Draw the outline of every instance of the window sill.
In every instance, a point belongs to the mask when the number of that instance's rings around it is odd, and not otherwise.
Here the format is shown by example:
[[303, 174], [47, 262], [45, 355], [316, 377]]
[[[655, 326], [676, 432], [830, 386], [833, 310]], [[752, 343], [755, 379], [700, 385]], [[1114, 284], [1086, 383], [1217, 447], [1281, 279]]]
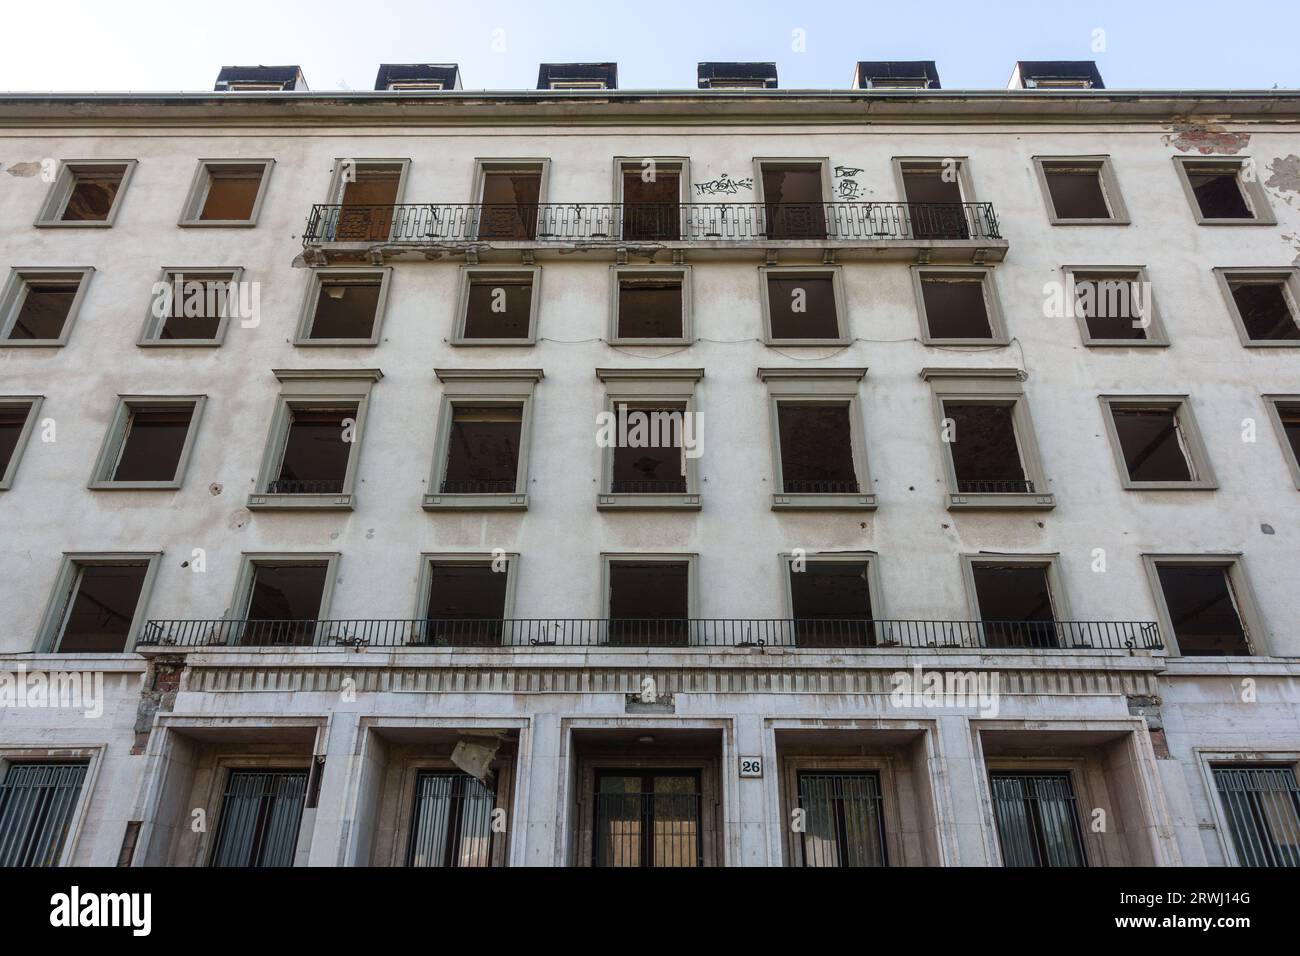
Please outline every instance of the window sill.
[[831, 493], [777, 493], [772, 495], [771, 511], [823, 510], [855, 510], [860, 511], [875, 510], [877, 506], [877, 497], [873, 494]]
[[852, 344], [852, 339], [841, 337], [820, 339], [798, 338], [784, 339], [767, 336], [764, 340], [764, 344], [769, 347], [842, 347]]
[[38, 221], [33, 224], [37, 228], [109, 228], [113, 226], [113, 221]]
[[246, 507], [250, 510], [352, 510], [355, 504], [354, 495], [349, 493], [331, 494], [255, 494], [249, 496]]
[[219, 340], [211, 339], [145, 339], [137, 342], [138, 347], [149, 348], [217, 348], [223, 343]]
[[449, 344], [454, 347], [531, 347], [536, 345], [536, 338], [531, 337], [499, 338], [467, 338], [459, 337], [451, 339]]
[[67, 343], [63, 340], [19, 339], [0, 339], [0, 348], [58, 348], [62, 347]]
[[223, 220], [219, 221], [209, 220], [183, 220], [178, 222], [178, 226], [184, 228], [248, 228], [256, 226], [256, 220]]
[[1169, 342], [1165, 339], [1147, 338], [1145, 339], [1085, 339], [1083, 343], [1087, 348], [1109, 348], [1113, 349], [1124, 348], [1165, 348], [1169, 346]]
[[361, 348], [375, 348], [379, 343], [378, 338], [359, 338], [353, 339], [341, 338], [323, 338], [319, 339], [303, 338], [295, 338], [292, 344], [298, 348], [313, 348], [317, 347], [326, 348], [348, 347]]
[[701, 510], [700, 495], [672, 493], [663, 494], [651, 493], [631, 494], [598, 494], [597, 503], [597, 511], [634, 510], [662, 510], [695, 511]]
[[647, 338], [636, 338], [614, 337], [607, 340], [607, 344], [613, 346], [662, 347], [681, 347], [693, 345], [695, 340], [681, 337]]
[[1270, 217], [1264, 218], [1237, 219], [1239, 218], [1225, 219], [1220, 218], [1210, 219], [1202, 218], [1197, 221], [1197, 225], [1210, 226], [1273, 226], [1277, 224], [1276, 219]]
[[1128, 491], [1214, 491], [1218, 490], [1217, 482], [1207, 481], [1146, 481], [1142, 482], [1124, 481], [1124, 488]]
[[427, 494], [423, 496], [422, 506], [425, 511], [526, 511], [528, 506], [528, 494], [502, 494], [486, 493], [484, 494]]
[[1024, 493], [992, 493], [958, 494], [949, 492], [947, 510], [1003, 510], [1042, 511], [1054, 509], [1056, 503], [1054, 494]]
[[1131, 224], [1131, 220], [1126, 218], [1050, 218], [1050, 224], [1054, 226], [1127, 226]]
[[142, 481], [128, 482], [106, 481], [94, 481], [87, 486], [89, 490], [100, 491], [156, 491], [177, 490], [181, 488], [181, 481]]
[[1242, 346], [1246, 348], [1300, 348], [1300, 339], [1287, 339], [1265, 340], [1243, 339]]

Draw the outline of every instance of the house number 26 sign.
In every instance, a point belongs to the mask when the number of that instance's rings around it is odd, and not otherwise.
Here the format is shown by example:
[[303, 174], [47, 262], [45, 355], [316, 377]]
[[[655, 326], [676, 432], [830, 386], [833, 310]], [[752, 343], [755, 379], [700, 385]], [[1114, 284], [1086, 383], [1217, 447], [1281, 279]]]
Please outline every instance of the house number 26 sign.
[[743, 778], [762, 778], [762, 758], [759, 756], [741, 756], [739, 759], [739, 776]]

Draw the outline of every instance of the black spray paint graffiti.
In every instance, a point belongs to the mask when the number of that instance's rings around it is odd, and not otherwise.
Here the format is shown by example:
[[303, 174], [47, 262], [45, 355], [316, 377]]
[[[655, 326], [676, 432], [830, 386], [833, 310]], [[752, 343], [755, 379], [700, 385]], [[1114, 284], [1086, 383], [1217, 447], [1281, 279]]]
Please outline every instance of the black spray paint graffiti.
[[753, 178], [737, 180], [731, 178], [728, 173], [723, 173], [720, 177], [714, 180], [695, 184], [696, 195], [734, 195], [741, 190], [753, 190]]
[[855, 200], [860, 198], [863, 194], [861, 186], [854, 177], [862, 173], [862, 168], [836, 165], [833, 172], [835, 180], [835, 192], [838, 199], [845, 200]]

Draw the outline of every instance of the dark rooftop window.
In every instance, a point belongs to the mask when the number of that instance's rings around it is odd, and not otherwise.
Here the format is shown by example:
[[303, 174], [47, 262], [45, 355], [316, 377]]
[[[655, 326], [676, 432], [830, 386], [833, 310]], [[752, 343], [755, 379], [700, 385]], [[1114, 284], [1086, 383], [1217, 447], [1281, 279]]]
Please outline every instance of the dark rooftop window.
[[457, 64], [381, 64], [375, 82], [375, 90], [454, 90], [461, 89], [461, 80]]
[[214, 87], [214, 91], [306, 91], [308, 88], [300, 67], [296, 65], [285, 66], [223, 66]]
[[617, 89], [617, 63], [578, 63], [546, 64], [540, 65], [537, 86], [538, 90], [581, 89]]
[[700, 62], [697, 67], [697, 84], [700, 89], [775, 89], [778, 85], [776, 63], [768, 62]]
[[1088, 60], [1071, 61], [1017, 61], [1009, 88], [1017, 89], [1104, 89], [1104, 84], [1094, 61]]
[[859, 61], [855, 68], [853, 87], [857, 89], [941, 89], [935, 61]]

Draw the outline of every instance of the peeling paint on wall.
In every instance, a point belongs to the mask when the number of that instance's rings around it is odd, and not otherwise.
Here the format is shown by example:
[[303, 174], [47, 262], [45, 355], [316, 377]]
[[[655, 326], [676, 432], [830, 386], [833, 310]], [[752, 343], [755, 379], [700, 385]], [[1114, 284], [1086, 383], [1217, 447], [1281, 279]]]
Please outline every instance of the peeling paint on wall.
[[1204, 155], [1215, 154], [1235, 154], [1249, 146], [1250, 133], [1234, 133], [1226, 131], [1219, 116], [1175, 117], [1175, 122], [1167, 125], [1168, 132], [1162, 136], [1163, 142], [1181, 152], [1196, 152]]
[[1283, 191], [1287, 191], [1300, 193], [1300, 156], [1293, 154], [1284, 157], [1276, 157], [1266, 167], [1272, 175], [1264, 182], [1264, 186]]
[[40, 173], [42, 167], [40, 162], [28, 162], [24, 163], [18, 163], [11, 166], [6, 170], [7, 174], [17, 177], [31, 177]]

